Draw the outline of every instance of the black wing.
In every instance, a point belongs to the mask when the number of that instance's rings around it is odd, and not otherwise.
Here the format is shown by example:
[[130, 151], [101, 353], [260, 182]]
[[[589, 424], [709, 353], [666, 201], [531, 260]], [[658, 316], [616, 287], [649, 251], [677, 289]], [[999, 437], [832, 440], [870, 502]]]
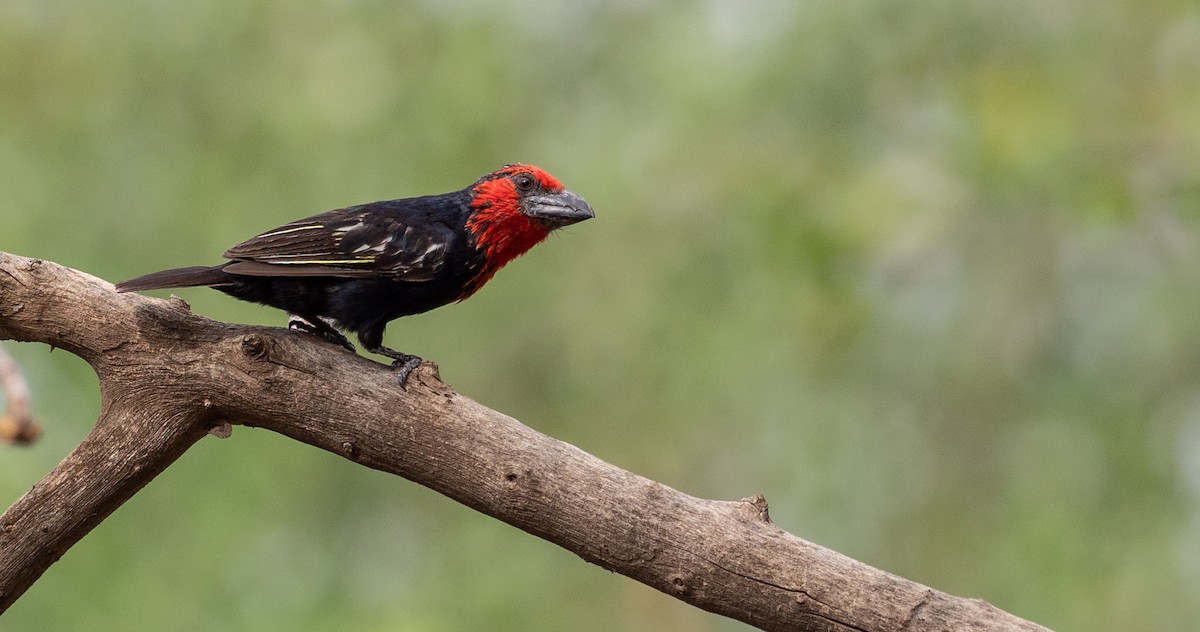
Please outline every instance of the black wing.
[[422, 214], [407, 217], [381, 202], [331, 211], [291, 223], [261, 234], [227, 250], [224, 256], [235, 261], [222, 269], [227, 273], [251, 276], [312, 276], [363, 277], [385, 276], [406, 281], [429, 281], [444, 266], [447, 249], [454, 238], [454, 233], [449, 227]]

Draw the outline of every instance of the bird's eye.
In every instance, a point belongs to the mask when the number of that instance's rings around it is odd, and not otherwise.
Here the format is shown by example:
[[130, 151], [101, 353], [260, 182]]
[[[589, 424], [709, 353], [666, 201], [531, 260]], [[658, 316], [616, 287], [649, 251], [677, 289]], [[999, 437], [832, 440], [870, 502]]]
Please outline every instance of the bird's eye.
[[537, 183], [536, 179], [531, 175], [526, 173], [517, 174], [513, 179], [513, 181], [519, 191], [524, 192], [528, 192], [533, 190]]

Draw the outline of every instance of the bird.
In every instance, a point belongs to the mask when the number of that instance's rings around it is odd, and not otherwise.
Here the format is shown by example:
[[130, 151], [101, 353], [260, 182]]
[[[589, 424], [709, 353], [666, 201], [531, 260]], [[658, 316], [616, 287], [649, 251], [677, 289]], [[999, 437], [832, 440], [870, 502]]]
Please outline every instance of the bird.
[[354, 352], [355, 348], [341, 331], [352, 332], [366, 351], [390, 358], [402, 388], [422, 358], [383, 346], [384, 330], [390, 321], [467, 299], [483, 287], [500, 268], [541, 242], [554, 230], [595, 217], [593, 209], [580, 195], [564, 188], [558, 179], [537, 166], [515, 163], [485, 175], [464, 189], [442, 194], [374, 202], [327, 211], [271, 229], [225, 250], [223, 264], [170, 269], [141, 276], [116, 284], [117, 292], [208, 286], [239, 299], [278, 308], [289, 313], [289, 329], [309, 334]]

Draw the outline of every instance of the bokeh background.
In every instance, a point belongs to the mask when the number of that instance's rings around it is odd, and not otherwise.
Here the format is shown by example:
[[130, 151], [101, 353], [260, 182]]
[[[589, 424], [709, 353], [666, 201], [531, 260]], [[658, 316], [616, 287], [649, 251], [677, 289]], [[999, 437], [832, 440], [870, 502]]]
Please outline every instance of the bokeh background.
[[[1200, 9], [1193, 1], [763, 2], [378, 2], [7, 0], [0, 4], [0, 249], [60, 262], [114, 281], [166, 267], [214, 262], [229, 244], [292, 219], [352, 203], [454, 190], [508, 161], [543, 165], [596, 207], [597, 219], [568, 229], [511, 266], [471, 301], [393, 323], [388, 343], [440, 362], [443, 377], [465, 394], [609, 461], [697, 496], [731, 500], [762, 492], [782, 528], [885, 570], [1065, 630], [1191, 630], [1200, 619], [1200, 33]], [[747, 627], [689, 607], [423, 489], [261, 430], [237, 428], [230, 440], [206, 439], [71, 550], [0, 621], [9, 630], [731, 631]], [[46, 436], [32, 448], [0, 447], [0, 493], [12, 503], [81, 439], [99, 412], [96, 378], [78, 357], [6, 341], [29, 374]], [[198, 289], [179, 291], [201, 315], [237, 322], [283, 324], [283, 314]]]

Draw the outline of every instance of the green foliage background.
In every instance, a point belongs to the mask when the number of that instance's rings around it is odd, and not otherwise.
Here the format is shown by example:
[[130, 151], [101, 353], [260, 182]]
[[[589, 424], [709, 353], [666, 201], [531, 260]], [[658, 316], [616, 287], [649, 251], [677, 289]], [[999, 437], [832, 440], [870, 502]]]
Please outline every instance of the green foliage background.
[[[213, 262], [229, 244], [297, 217], [352, 203], [453, 190], [508, 161], [539, 163], [590, 200], [599, 216], [536, 248], [470, 301], [393, 324], [389, 343], [440, 362], [443, 377], [467, 395], [621, 466], [698, 496], [735, 499], [761, 491], [782, 528], [881, 568], [958, 595], [978, 597], [1054, 628], [1084, 630], [1190, 630], [1200, 618], [1200, 128], [1200, 12], [1193, 1], [769, 2], [378, 2], [8, 0], [0, 5], [0, 249], [68, 264], [113, 281], [167, 267]], [[61, 559], [0, 621], [3, 630], [739, 630], [745, 626], [691, 608], [413, 485], [257, 429], [236, 429], [231, 440], [206, 439]], [[59, 460], [90, 428], [98, 409], [95, 375], [73, 355], [5, 342], [28, 371], [47, 435], [32, 449], [0, 448], [0, 490], [11, 503]], [[282, 324], [283, 315], [205, 290], [183, 290], [197, 313], [231, 321]]]

